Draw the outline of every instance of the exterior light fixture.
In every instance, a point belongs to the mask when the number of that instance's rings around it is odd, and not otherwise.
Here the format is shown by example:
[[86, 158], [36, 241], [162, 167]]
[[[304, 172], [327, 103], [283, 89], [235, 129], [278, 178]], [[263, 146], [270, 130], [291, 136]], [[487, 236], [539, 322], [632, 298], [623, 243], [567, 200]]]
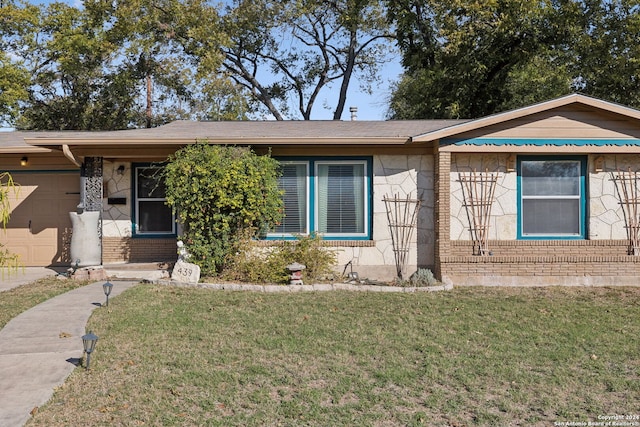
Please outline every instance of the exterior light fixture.
[[91, 354], [95, 349], [96, 344], [98, 339], [98, 337], [90, 331], [90, 332], [82, 337], [84, 351], [87, 355], [86, 366], [86, 370], [90, 370], [90, 358]]
[[20, 165], [23, 166], [23, 167], [28, 165], [28, 157], [25, 156], [20, 159]]
[[117, 174], [119, 175], [123, 175], [125, 170], [125, 166], [124, 165], [120, 165], [116, 170]]
[[112, 290], [113, 286], [114, 285], [109, 282], [107, 280], [107, 282], [103, 284], [103, 290], [106, 297], [106, 301], [105, 306], [108, 306], [109, 304], [109, 296]]

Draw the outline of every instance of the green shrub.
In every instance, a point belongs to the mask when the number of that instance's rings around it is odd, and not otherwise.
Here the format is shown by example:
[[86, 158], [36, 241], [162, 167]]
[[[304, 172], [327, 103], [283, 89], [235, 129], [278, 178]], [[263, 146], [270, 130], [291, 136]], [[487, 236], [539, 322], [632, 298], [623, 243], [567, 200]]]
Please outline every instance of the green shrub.
[[[4, 229], [9, 221], [11, 210], [9, 198], [11, 192], [17, 195], [18, 189], [11, 176], [8, 172], [2, 172], [0, 175], [0, 228]], [[13, 254], [0, 243], [0, 272], [4, 279], [5, 268], [8, 273], [9, 274], [17, 271], [20, 265], [19, 255]]]
[[244, 238], [222, 275], [224, 279], [255, 283], [278, 283], [285, 284], [289, 282], [290, 271], [286, 268], [289, 264], [297, 262], [306, 266], [302, 276], [305, 282], [321, 281], [332, 274], [337, 261], [336, 252], [323, 245], [322, 240], [318, 235], [312, 236], [298, 236], [295, 241], [275, 241], [268, 247], [259, 244], [254, 240]]
[[246, 148], [208, 145], [205, 141], [181, 149], [172, 156], [163, 172], [166, 188], [167, 203], [175, 210], [184, 230], [181, 238], [187, 246], [193, 262], [200, 265], [203, 275], [212, 275], [222, 270], [226, 261], [237, 246], [237, 241], [250, 232], [257, 234], [272, 228], [282, 217], [283, 208], [282, 193], [278, 187], [279, 164], [268, 155], [259, 156]]

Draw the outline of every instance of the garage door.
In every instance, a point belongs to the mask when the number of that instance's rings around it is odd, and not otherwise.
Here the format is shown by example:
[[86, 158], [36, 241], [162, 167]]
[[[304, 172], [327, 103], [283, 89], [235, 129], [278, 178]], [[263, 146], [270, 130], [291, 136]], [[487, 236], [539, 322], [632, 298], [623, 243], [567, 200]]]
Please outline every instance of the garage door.
[[78, 172], [70, 173], [17, 173], [12, 175], [15, 182], [19, 184], [19, 191], [17, 195], [11, 195], [12, 214], [5, 231], [0, 231], [0, 242], [13, 253], [19, 254], [22, 265], [31, 266], [69, 265], [69, 245], [71, 234], [71, 223], [68, 212], [75, 211], [80, 199], [79, 192], [80, 180]]

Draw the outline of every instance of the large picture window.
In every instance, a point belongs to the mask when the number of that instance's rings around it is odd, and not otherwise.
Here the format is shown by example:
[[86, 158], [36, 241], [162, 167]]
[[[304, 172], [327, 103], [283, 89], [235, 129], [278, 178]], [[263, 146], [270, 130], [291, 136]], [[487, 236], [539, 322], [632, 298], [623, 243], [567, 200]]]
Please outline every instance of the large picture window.
[[371, 194], [370, 159], [347, 159], [341, 160], [327, 159], [281, 160], [280, 188], [284, 190], [285, 215], [281, 223], [268, 237], [290, 237], [296, 234], [320, 233], [324, 238], [341, 239], [368, 239], [370, 235], [370, 200]]
[[585, 238], [585, 181], [586, 159], [582, 157], [542, 157], [524, 156], [518, 159], [518, 196], [519, 200], [518, 219], [518, 232], [520, 238]]
[[134, 234], [139, 235], [164, 235], [176, 233], [176, 222], [171, 208], [166, 205], [166, 196], [164, 182], [159, 178], [158, 167], [142, 166], [136, 166], [134, 169], [135, 173], [134, 178], [135, 181], [134, 186], [135, 192], [134, 196], [135, 204], [134, 203], [135, 215]]

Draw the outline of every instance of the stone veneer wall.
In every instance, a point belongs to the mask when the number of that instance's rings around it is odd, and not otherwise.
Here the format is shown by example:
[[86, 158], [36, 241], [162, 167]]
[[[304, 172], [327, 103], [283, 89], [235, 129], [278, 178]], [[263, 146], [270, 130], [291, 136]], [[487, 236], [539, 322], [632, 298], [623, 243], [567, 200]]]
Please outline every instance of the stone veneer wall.
[[451, 214], [451, 220], [450, 235], [452, 240], [471, 240], [470, 223], [464, 198], [463, 184], [460, 180], [460, 174], [476, 171], [481, 172], [498, 173], [498, 178], [495, 191], [495, 199], [491, 209], [489, 235], [490, 239], [508, 240], [515, 239], [517, 234], [516, 225], [517, 215], [516, 192], [516, 174], [514, 170], [507, 171], [508, 154], [498, 153], [500, 154], [457, 154], [452, 157], [450, 178], [451, 198], [450, 210]]
[[434, 250], [435, 240], [434, 209], [434, 157], [430, 155], [374, 155], [373, 165], [373, 241], [334, 242], [333, 246], [338, 250], [338, 270], [342, 271], [348, 263], [352, 262], [353, 270], [358, 272], [360, 277], [381, 280], [393, 280], [396, 276], [395, 259], [384, 199], [385, 195], [392, 197], [397, 194], [401, 199], [409, 195], [422, 201], [418, 216], [418, 224], [414, 232], [408, 257], [407, 278], [418, 268], [434, 268], [435, 260]]
[[[132, 235], [132, 223], [131, 219], [132, 205], [132, 197], [131, 190], [132, 186], [131, 177], [131, 164], [118, 162], [113, 163], [105, 161], [103, 168], [104, 187], [103, 210], [103, 237], [114, 238], [130, 238]], [[127, 203], [120, 205], [111, 205], [107, 202], [109, 198], [124, 198]], [[125, 171], [121, 174], [117, 173], [117, 168], [121, 165], [125, 166]]]
[[[177, 259], [176, 238], [132, 238], [132, 223], [131, 214], [132, 210], [131, 177], [131, 164], [122, 162], [105, 162], [103, 167], [105, 196], [103, 200], [103, 223], [102, 256], [104, 264], [124, 262], [134, 263], [175, 261]], [[109, 205], [108, 198], [125, 198], [126, 204]], [[126, 170], [120, 175], [117, 170], [120, 165], [124, 165]]]
[[[434, 268], [435, 260], [434, 248], [435, 242], [434, 207], [434, 159], [432, 155], [424, 155], [379, 155], [373, 157], [373, 239], [369, 241], [343, 241], [327, 242], [329, 246], [334, 247], [338, 253], [338, 272], [342, 272], [348, 263], [352, 263], [348, 271], [352, 268], [362, 277], [378, 280], [392, 280], [396, 275], [395, 259], [384, 200], [384, 195], [417, 198], [422, 200], [417, 227], [414, 231], [408, 259], [407, 277], [421, 267]], [[104, 170], [105, 190], [103, 217], [103, 263], [122, 262], [146, 262], [172, 260], [176, 255], [176, 239], [148, 239], [132, 238], [131, 207], [131, 181], [130, 164], [115, 162], [105, 162]], [[108, 197], [126, 198], [126, 205], [111, 205], [107, 203]], [[118, 174], [117, 169], [122, 163], [126, 166], [123, 174]]]
[[[624, 215], [613, 179], [613, 173], [619, 169], [636, 171], [640, 169], [640, 155], [590, 155], [588, 163], [588, 240], [516, 240], [516, 171], [508, 164], [509, 156], [505, 154], [491, 155], [453, 155], [450, 179], [452, 197], [449, 209], [451, 243], [446, 252], [440, 253], [438, 269], [439, 275], [444, 281], [461, 285], [639, 285], [640, 281], [640, 257], [628, 255], [629, 244]], [[474, 169], [500, 172], [492, 214], [489, 246], [492, 256], [473, 256], [466, 210], [462, 204], [462, 187], [458, 179], [458, 172]], [[446, 229], [440, 229], [439, 233], [446, 233]]]
[[588, 226], [590, 239], [628, 239], [626, 223], [616, 184], [613, 179], [617, 170], [626, 171], [630, 169], [634, 171], [640, 171], [640, 155], [634, 154], [632, 155], [597, 155], [591, 156], [590, 161], [588, 189], [589, 195], [589, 221]]
[[[451, 174], [450, 236], [452, 240], [471, 240], [467, 210], [464, 205], [463, 188], [459, 179], [460, 173], [469, 172], [473, 170], [495, 172], [499, 174], [491, 216], [489, 235], [490, 239], [503, 240], [517, 239], [517, 175], [513, 165], [508, 165], [510, 155], [501, 154], [458, 154], [452, 157]], [[640, 170], [640, 155], [589, 155], [587, 179], [588, 216], [588, 240], [606, 239], [627, 239], [627, 232], [624, 214], [613, 177], [617, 169], [636, 171]]]

